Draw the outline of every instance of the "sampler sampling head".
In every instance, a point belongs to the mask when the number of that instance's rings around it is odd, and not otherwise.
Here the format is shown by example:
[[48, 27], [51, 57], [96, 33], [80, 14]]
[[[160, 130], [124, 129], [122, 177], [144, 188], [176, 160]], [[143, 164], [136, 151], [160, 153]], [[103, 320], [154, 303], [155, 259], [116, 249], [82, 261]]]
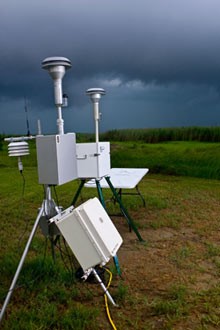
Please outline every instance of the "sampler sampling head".
[[98, 121], [99, 123], [101, 113], [99, 111], [99, 101], [102, 95], [105, 95], [105, 90], [101, 88], [91, 88], [86, 91], [86, 95], [89, 95], [91, 100], [93, 104], [93, 108], [95, 124], [95, 128], [96, 142], [100, 141], [99, 140], [99, 132]]
[[87, 90], [86, 93], [86, 94], [90, 96], [91, 101], [94, 103], [98, 103], [101, 97], [101, 96], [106, 94], [105, 90], [101, 88], [91, 88]]
[[54, 82], [55, 100], [55, 104], [58, 106], [62, 106], [63, 102], [62, 83], [62, 79], [64, 76], [67, 69], [71, 68], [71, 62], [68, 58], [62, 57], [46, 57], [42, 62], [42, 68], [48, 71]]
[[53, 80], [54, 84], [54, 94], [55, 104], [57, 108], [58, 112], [57, 124], [58, 128], [58, 133], [60, 134], [64, 134], [64, 122], [62, 118], [62, 107], [67, 106], [67, 99], [63, 97], [62, 86], [62, 78], [64, 77], [66, 70], [70, 68], [71, 66], [71, 62], [68, 58], [62, 57], [47, 57], [49, 58], [45, 58], [42, 62], [42, 68], [48, 70], [49, 73]]

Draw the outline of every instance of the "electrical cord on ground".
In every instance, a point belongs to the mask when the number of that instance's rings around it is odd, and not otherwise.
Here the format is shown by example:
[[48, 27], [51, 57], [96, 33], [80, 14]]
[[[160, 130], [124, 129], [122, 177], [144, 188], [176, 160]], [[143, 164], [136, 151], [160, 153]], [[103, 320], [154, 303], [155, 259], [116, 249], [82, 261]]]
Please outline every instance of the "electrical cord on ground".
[[[108, 318], [109, 321], [111, 325], [114, 330], [118, 330], [117, 329], [111, 317], [108, 304], [108, 298], [106, 294], [104, 294], [105, 304], [106, 311]], [[109, 281], [107, 285], [106, 289], [107, 291], [110, 286], [112, 279], [112, 274], [110, 270], [106, 267], [102, 267], [109, 273]]]

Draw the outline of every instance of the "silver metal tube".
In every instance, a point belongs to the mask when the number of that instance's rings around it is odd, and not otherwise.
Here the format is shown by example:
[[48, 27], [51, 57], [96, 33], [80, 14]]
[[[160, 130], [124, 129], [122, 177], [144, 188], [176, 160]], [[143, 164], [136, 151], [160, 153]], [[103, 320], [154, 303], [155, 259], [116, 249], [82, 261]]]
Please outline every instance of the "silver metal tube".
[[27, 254], [31, 243], [37, 228], [41, 217], [43, 213], [44, 210], [43, 203], [42, 206], [38, 215], [36, 219], [30, 235], [27, 243], [22, 256], [21, 258], [15, 274], [10, 287], [8, 291], [7, 295], [2, 307], [0, 314], [0, 324], [2, 320], [6, 309], [9, 302], [12, 294], [14, 290], [20, 273]]
[[64, 134], [64, 121], [62, 117], [62, 108], [61, 106], [57, 106], [58, 117], [57, 120], [58, 134], [60, 134], [60, 135]]
[[99, 104], [98, 102], [94, 102], [93, 105], [94, 112], [95, 128], [95, 133], [96, 141], [98, 144], [99, 140], [99, 121], [100, 117], [99, 112]]
[[104, 291], [111, 303], [115, 306], [117, 306], [115, 302], [108, 291], [106, 287], [99, 276], [94, 268], [92, 268], [92, 271], [94, 275]]
[[41, 123], [39, 118], [37, 121], [37, 125], [38, 131], [37, 129], [38, 133], [36, 134], [41, 135], [42, 135], [41, 127]]
[[23, 136], [19, 137], [13, 137], [5, 138], [4, 141], [8, 142], [12, 142], [16, 141], [16, 142], [20, 141], [31, 140], [37, 138], [34, 136]]

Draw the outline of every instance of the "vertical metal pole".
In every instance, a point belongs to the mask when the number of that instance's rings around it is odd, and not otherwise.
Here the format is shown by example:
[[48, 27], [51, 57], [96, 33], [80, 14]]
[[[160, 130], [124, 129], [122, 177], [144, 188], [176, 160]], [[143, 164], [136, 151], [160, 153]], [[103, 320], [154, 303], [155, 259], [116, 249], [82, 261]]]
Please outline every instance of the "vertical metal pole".
[[93, 267], [92, 271], [98, 282], [101, 286], [107, 296], [112, 304], [115, 306], [116, 306], [116, 304], [110, 294], [107, 289], [103, 283], [101, 279]]
[[105, 178], [115, 198], [118, 203], [123, 214], [128, 222], [129, 226], [131, 226], [131, 227], [134, 231], [139, 240], [143, 242], [145, 240], [143, 240], [134, 223], [128, 213], [124, 206], [123, 207], [122, 201], [118, 195], [115, 189], [110, 180], [110, 177], [106, 176]]
[[62, 108], [61, 106], [57, 106], [58, 116], [57, 120], [58, 134], [62, 135], [63, 133], [64, 135], [64, 121], [62, 117]]
[[0, 322], [1, 322], [8, 304], [10, 300], [12, 294], [14, 290], [20, 273], [27, 254], [31, 243], [32, 241], [41, 217], [44, 211], [44, 205], [42, 204], [40, 211], [36, 219], [30, 235], [27, 243], [22, 256], [21, 258], [15, 274], [13, 280], [9, 289], [5, 300], [2, 307], [0, 314]]
[[[103, 194], [102, 189], [100, 183], [101, 182], [97, 179], [95, 179], [99, 198], [99, 199], [103, 207], [106, 209], [106, 205], [105, 203]], [[116, 255], [112, 258], [114, 259], [114, 263], [118, 273], [118, 275], [121, 275], [121, 272], [119, 263], [117, 255]]]
[[99, 141], [99, 121], [100, 117], [99, 112], [99, 104], [98, 102], [94, 102], [93, 105], [94, 112], [95, 128], [95, 133], [96, 143], [100, 142]]

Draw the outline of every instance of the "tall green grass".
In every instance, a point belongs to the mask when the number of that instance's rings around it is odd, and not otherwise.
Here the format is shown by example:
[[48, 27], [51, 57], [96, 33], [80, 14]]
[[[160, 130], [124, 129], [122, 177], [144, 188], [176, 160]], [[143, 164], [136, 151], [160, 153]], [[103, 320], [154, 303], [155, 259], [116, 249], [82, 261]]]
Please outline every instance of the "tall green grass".
[[149, 168], [151, 173], [159, 173], [163, 174], [184, 176], [199, 177], [209, 179], [220, 179], [220, 143], [188, 142], [173, 142], [153, 144], [125, 142], [111, 143], [111, 161], [112, 167], [120, 167]]
[[[108, 131], [100, 134], [100, 140], [105, 141], [140, 141], [148, 143], [155, 143], [173, 141], [189, 141], [212, 142], [220, 142], [220, 126], [208, 127], [190, 126], [188, 127], [182, 127], [160, 128], [155, 128], [133, 129], [118, 129]], [[94, 134], [90, 133], [77, 133], [77, 142], [94, 142], [95, 140]], [[5, 136], [0, 134], [0, 150], [2, 150], [3, 141]]]
[[116, 130], [112, 130], [102, 134], [101, 137], [103, 140], [110, 141], [140, 141], [148, 143], [156, 143], [168, 141], [189, 141], [212, 142], [220, 142], [220, 127], [179, 127], [175, 128], [163, 128], [141, 129], [132, 129]]
[[[174, 141], [155, 143], [146, 143], [138, 139], [135, 141], [111, 141], [111, 167], [130, 168], [149, 168], [151, 173], [159, 173], [169, 175], [199, 177], [209, 179], [220, 179], [220, 142], [210, 143], [211, 142], [188, 141]], [[3, 142], [3, 149], [0, 153], [0, 168], [8, 168], [17, 167], [17, 157], [8, 157], [7, 144]], [[36, 150], [35, 141], [29, 141], [30, 151], [30, 156], [23, 157], [22, 160], [25, 168], [37, 168]], [[81, 140], [85, 141], [81, 136]]]

